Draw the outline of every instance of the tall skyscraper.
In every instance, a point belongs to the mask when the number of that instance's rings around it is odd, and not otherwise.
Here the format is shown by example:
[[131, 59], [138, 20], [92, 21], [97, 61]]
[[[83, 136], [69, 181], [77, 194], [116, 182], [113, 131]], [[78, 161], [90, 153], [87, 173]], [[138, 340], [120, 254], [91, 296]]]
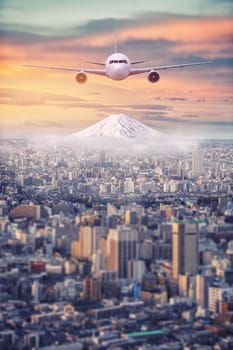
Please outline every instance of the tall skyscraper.
[[35, 280], [32, 285], [31, 292], [33, 298], [33, 302], [35, 303], [39, 303], [40, 299], [40, 284], [38, 280]]
[[172, 225], [172, 249], [173, 271], [173, 277], [178, 279], [179, 275], [188, 273], [194, 275], [196, 275], [198, 271], [198, 232], [196, 223], [188, 222], [173, 222]]
[[198, 147], [193, 151], [192, 156], [192, 175], [196, 177], [202, 174], [203, 172], [203, 151], [199, 148], [201, 147]]
[[146, 272], [146, 266], [144, 261], [142, 260], [130, 260], [128, 263], [128, 277], [133, 279], [141, 283], [144, 275]]
[[124, 182], [124, 193], [134, 193], [134, 181], [130, 178], [126, 178]]
[[223, 311], [223, 305], [225, 301], [225, 303], [233, 300], [233, 288], [227, 285], [224, 285], [220, 282], [214, 282], [208, 289], [208, 308], [211, 312], [216, 313], [222, 313]]
[[99, 244], [101, 239], [105, 234], [105, 228], [101, 226], [97, 226], [93, 227], [89, 226], [81, 226], [80, 230], [79, 245], [79, 253], [81, 258], [85, 258], [89, 259], [93, 253], [94, 255], [99, 248]]
[[80, 229], [79, 238], [80, 250], [80, 254], [82, 258], [90, 258], [93, 252], [92, 249], [92, 227], [88, 226], [81, 226]]
[[100, 166], [105, 166], [106, 156], [105, 151], [103, 150], [101, 150], [99, 154], [99, 159], [98, 159]]
[[86, 298], [92, 301], [97, 301], [101, 300], [101, 282], [100, 278], [86, 278], [83, 282], [83, 290], [85, 298]]
[[136, 247], [138, 239], [138, 234], [137, 230], [133, 230], [131, 228], [124, 226], [118, 226], [117, 229], [110, 229], [110, 231], [107, 239], [108, 261], [108, 270], [117, 272], [118, 278], [128, 278], [128, 262], [131, 260], [137, 259], [138, 257], [137, 251]]
[[199, 305], [203, 308], [207, 309], [209, 304], [209, 294], [208, 296], [209, 287], [214, 280], [214, 275], [202, 275], [198, 274], [196, 277], [196, 298], [198, 305]]
[[77, 259], [81, 257], [80, 246], [80, 242], [76, 240], [74, 240], [73, 242], [72, 240], [71, 247], [71, 254], [72, 258], [73, 258]]
[[131, 225], [135, 224], [134, 225], [138, 223], [138, 213], [136, 211], [130, 210], [126, 210], [125, 213], [125, 224], [127, 225]]

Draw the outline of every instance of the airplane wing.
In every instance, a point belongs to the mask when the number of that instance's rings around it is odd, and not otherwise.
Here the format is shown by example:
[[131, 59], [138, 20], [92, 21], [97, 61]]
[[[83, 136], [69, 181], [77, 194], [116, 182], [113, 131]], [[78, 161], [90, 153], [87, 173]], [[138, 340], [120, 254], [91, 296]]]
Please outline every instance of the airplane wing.
[[199, 65], [212, 63], [210, 61], [206, 61], [204, 62], [188, 63], [173, 65], [149, 67], [135, 68], [131, 68], [130, 71], [130, 75], [133, 75], [147, 72], [154, 71], [170, 69], [175, 68], [182, 68], [188, 66], [190, 66]]
[[68, 71], [83, 72], [92, 73], [90, 74], [106, 75], [106, 71], [105, 69], [101, 69], [83, 68], [70, 67], [54, 66], [48, 66], [36, 65], [28, 64], [24, 64], [20, 66], [28, 67], [32, 67], [46, 69], [51, 69], [64, 70]]

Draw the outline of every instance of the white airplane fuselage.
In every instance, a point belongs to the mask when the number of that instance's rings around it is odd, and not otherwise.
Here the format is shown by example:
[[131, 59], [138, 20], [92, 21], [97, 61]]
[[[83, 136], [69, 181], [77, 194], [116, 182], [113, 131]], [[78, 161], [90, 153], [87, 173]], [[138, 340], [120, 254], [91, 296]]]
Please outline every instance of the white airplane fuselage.
[[106, 59], [105, 66], [106, 70], [106, 74], [110, 79], [115, 80], [122, 80], [128, 77], [130, 73], [131, 63], [129, 59], [125, 54], [119, 53], [113, 53]]

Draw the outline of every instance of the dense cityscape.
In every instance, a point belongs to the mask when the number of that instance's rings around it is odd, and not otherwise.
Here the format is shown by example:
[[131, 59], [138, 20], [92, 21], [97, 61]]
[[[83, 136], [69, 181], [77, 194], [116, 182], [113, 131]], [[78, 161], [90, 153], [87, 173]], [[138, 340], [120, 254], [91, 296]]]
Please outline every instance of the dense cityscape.
[[153, 150], [144, 154], [98, 150], [99, 151], [75, 149], [68, 144], [56, 145], [46, 145], [39, 141], [11, 140], [1, 140], [0, 157], [0, 344], [1, 350], [12, 349], [105, 350], [109, 349], [144, 350], [233, 349], [233, 144], [230, 140], [204, 141], [190, 147], [190, 151], [158, 152]]

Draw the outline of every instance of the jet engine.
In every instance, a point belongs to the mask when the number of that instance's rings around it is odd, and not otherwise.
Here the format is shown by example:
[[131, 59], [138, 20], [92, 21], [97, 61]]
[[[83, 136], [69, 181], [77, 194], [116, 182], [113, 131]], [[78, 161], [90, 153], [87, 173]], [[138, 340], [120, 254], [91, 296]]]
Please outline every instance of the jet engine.
[[75, 78], [77, 82], [81, 84], [86, 82], [87, 80], [87, 75], [83, 72], [79, 72], [76, 76]]
[[157, 72], [152, 70], [148, 75], [148, 77], [147, 77], [150, 82], [153, 83], [158, 82], [160, 78], [160, 76]]

